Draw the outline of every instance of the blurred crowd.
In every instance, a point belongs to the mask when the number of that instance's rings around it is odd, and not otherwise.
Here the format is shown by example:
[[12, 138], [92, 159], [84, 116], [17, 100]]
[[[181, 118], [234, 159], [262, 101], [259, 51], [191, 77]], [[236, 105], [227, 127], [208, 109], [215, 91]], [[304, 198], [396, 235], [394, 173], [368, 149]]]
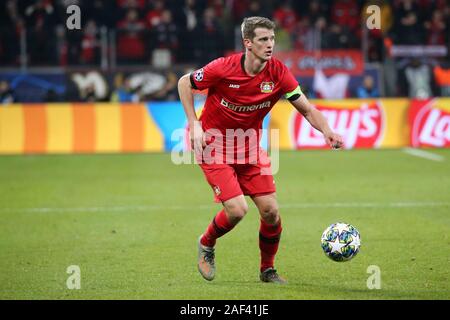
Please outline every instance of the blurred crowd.
[[[5, 0], [0, 3], [0, 67], [36, 66], [71, 66], [100, 67], [106, 55], [108, 70], [115, 71], [116, 67], [136, 65], [153, 65], [157, 62], [165, 62], [158, 67], [168, 73], [173, 66], [200, 66], [217, 57], [242, 49], [240, 25], [244, 17], [257, 15], [271, 18], [277, 23], [276, 36], [277, 50], [297, 50], [312, 51], [332, 49], [360, 49], [366, 62], [378, 62], [383, 66], [384, 96], [404, 96], [425, 98], [435, 95], [450, 96], [449, 36], [450, 5], [448, 0], [272, 0]], [[164, 81], [154, 76], [137, 77], [153, 84], [161, 82], [161, 87], [150, 95], [136, 92], [134, 88], [127, 88], [128, 81], [122, 81], [112, 98], [120, 101], [150, 99], [176, 99], [176, 76], [170, 76]], [[394, 59], [389, 50], [393, 45], [433, 45], [447, 48], [447, 56], [436, 59], [416, 58]], [[361, 76], [360, 85], [350, 96], [365, 97], [376, 97], [380, 95], [379, 87], [371, 76], [365, 74]], [[71, 14], [66, 11], [70, 5], [77, 5], [81, 11], [81, 28], [77, 30], [68, 30], [66, 23]], [[370, 15], [366, 10], [371, 4], [380, 7], [380, 28], [371, 30], [364, 27]], [[0, 84], [0, 103], [7, 103], [14, 99], [14, 86], [3, 80]], [[79, 96], [87, 101], [95, 96], [85, 89]], [[45, 101], [53, 101], [56, 94], [49, 94]]]
[[[281, 0], [5, 0], [0, 5], [0, 65], [19, 64], [22, 31], [26, 30], [25, 42], [28, 54], [27, 58], [30, 65], [94, 65], [99, 63], [101, 53], [102, 29], [106, 30], [107, 44], [114, 40], [114, 48], [109, 47], [107, 51], [114, 50], [118, 62], [125, 64], [148, 64], [157, 49], [167, 49], [171, 54], [171, 63], [192, 63], [201, 64], [238, 47], [240, 43], [238, 27], [245, 16], [258, 15], [272, 18], [278, 24], [277, 35], [278, 50], [300, 49], [307, 50], [349, 48], [361, 48], [363, 19], [367, 17], [366, 11], [367, 5], [376, 4], [381, 8], [381, 30], [369, 30], [368, 61], [382, 61], [384, 57], [383, 49], [386, 39], [397, 44], [432, 44], [449, 46], [449, 6], [446, 0], [319, 0], [303, 1]], [[69, 31], [66, 27], [67, 14], [66, 9], [73, 3], [81, 8], [82, 30]]]

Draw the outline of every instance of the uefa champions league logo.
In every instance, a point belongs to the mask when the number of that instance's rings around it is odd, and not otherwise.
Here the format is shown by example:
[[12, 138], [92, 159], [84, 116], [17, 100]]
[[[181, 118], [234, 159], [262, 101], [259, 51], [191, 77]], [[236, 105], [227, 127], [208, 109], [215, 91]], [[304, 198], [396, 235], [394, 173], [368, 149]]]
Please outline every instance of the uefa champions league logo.
[[204, 69], [202, 68], [194, 72], [194, 77], [196, 81], [201, 82], [203, 80], [204, 76]]

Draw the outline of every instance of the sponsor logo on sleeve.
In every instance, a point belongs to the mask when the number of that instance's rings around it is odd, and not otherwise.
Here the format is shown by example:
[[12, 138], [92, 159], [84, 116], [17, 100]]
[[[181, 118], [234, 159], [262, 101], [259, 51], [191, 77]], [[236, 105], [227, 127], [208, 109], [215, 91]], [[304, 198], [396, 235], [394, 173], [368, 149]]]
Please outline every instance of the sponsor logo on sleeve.
[[201, 82], [203, 80], [204, 76], [204, 69], [202, 68], [194, 72], [194, 79], [199, 82]]

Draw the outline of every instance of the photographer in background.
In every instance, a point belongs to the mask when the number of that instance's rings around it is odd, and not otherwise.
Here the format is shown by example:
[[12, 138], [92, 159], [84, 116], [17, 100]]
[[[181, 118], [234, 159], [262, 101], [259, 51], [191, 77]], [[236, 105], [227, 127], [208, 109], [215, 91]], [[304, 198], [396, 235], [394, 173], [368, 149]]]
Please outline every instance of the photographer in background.
[[0, 104], [4, 105], [11, 104], [15, 102], [14, 92], [13, 91], [10, 87], [9, 83], [6, 81], [1, 81], [0, 84]]

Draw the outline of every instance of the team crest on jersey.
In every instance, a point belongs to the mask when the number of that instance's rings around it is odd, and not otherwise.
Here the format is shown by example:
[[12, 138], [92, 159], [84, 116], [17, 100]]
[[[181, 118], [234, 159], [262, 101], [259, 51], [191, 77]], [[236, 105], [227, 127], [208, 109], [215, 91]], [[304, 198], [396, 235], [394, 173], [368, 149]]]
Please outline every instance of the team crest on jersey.
[[194, 72], [194, 79], [199, 82], [203, 80], [204, 74], [204, 69], [202, 68]]
[[213, 188], [216, 195], [219, 196], [221, 194], [221, 190], [220, 190], [219, 186], [214, 186]]
[[274, 83], [272, 82], [262, 82], [260, 86], [262, 94], [263, 93], [271, 93], [273, 91], [274, 87]]

